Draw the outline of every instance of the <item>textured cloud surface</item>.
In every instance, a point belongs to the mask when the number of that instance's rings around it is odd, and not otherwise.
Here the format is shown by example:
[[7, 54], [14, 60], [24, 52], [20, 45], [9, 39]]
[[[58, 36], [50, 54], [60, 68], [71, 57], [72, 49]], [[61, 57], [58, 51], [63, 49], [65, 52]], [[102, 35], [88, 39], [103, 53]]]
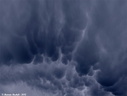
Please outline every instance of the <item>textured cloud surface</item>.
[[127, 96], [127, 53], [127, 47], [126, 43], [127, 39], [127, 14], [126, 10], [127, 6], [127, 0], [0, 0], [0, 94], [5, 93], [11, 94], [14, 93], [25, 93], [29, 96]]

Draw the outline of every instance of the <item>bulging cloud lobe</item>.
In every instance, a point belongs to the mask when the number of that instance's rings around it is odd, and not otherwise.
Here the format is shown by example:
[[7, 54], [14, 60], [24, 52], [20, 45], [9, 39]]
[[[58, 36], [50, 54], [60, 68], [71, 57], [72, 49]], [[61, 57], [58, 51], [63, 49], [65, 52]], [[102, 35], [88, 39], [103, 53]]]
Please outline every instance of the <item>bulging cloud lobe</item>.
[[[0, 69], [0, 93], [11, 93], [24, 92], [32, 96], [38, 95], [39, 96], [45, 95], [48, 96], [123, 96], [127, 95], [127, 84], [127, 80], [126, 51], [126, 34], [127, 36], [126, 29], [127, 18], [126, 7], [127, 3], [126, 0], [121, 1], [119, 0], [88, 0], [53, 0], [55, 1], [47, 0], [10, 0], [1, 0], [0, 3]], [[9, 89], [8, 86], [12, 86], [14, 90]], [[22, 90], [24, 86], [26, 89]]]

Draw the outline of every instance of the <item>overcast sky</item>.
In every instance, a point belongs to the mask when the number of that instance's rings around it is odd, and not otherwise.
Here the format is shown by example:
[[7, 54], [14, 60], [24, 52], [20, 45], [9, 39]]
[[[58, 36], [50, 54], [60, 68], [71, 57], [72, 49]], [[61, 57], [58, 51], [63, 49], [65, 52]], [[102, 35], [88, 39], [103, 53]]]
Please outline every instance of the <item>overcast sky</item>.
[[3, 93], [11, 94], [14, 93], [25, 93], [29, 96], [127, 96], [127, 30], [127, 0], [0, 0], [0, 96]]

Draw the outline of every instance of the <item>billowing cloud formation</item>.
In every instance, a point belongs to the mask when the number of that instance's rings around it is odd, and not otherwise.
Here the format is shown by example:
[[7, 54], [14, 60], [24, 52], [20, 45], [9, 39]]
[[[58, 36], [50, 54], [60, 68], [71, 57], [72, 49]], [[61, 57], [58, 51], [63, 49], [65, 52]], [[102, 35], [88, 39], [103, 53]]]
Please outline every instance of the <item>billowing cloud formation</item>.
[[[127, 16], [126, 9], [127, 1], [125, 0], [86, 0], [53, 0], [55, 1], [47, 0], [1, 0], [0, 3], [0, 93], [18, 93], [22, 92], [26, 93], [30, 96], [36, 96], [34, 95], [43, 96], [41, 95], [48, 96], [127, 96], [127, 74], [126, 57], [127, 59], [126, 51], [127, 47], [126, 44], [126, 40], [127, 31], [126, 33]], [[12, 89], [8, 88], [12, 86]]]

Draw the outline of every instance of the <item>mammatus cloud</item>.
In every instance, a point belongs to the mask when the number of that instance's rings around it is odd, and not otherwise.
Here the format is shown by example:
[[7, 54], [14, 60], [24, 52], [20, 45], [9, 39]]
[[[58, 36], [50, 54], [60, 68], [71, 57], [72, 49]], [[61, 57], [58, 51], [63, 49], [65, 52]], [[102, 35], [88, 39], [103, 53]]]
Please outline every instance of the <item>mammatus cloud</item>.
[[[77, 73], [74, 64], [75, 66], [75, 62], [70, 62], [66, 65], [62, 63], [60, 59], [57, 60], [59, 61], [54, 61], [54, 62], [49, 59], [49, 61], [46, 61], [47, 58], [45, 58], [43, 63], [35, 64], [34, 63], [21, 65], [7, 66], [2, 66], [1, 69], [1, 73], [3, 73], [4, 74], [0, 74], [1, 80], [0, 78], [2, 92], [15, 93], [27, 93], [27, 95], [28, 95], [32, 94], [34, 96], [33, 94], [37, 94], [38, 96], [42, 96], [43, 93], [44, 95], [45, 96], [78, 96], [92, 96], [101, 95], [105, 96], [109, 95], [113, 96], [110, 92], [106, 92], [102, 89], [101, 88], [100, 84], [95, 80], [96, 74], [100, 71], [98, 70], [93, 70], [91, 67], [91, 72], [88, 74], [94, 74], [92, 75], [88, 75], [80, 77], [78, 73]], [[5, 72], [3, 71], [8, 70]]]
[[127, 96], [127, 74], [126, 57], [127, 59], [126, 50], [126, 35], [127, 35], [126, 31], [127, 15], [126, 10], [127, 0], [88, 0], [53, 0], [55, 1], [47, 0], [1, 0], [0, 3], [0, 93], [27, 93], [28, 96], [94, 96]]

